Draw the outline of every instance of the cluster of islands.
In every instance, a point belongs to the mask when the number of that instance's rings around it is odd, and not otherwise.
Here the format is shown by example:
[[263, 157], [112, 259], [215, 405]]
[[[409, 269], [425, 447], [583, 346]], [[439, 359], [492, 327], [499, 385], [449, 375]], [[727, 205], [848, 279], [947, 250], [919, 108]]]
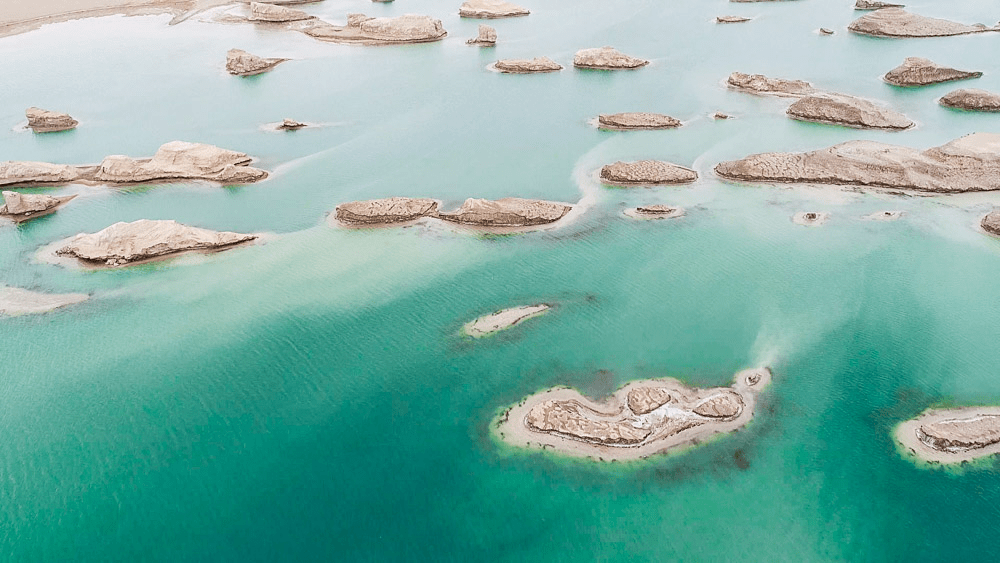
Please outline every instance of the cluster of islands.
[[[510, 444], [605, 460], [637, 459], [687, 446], [742, 428], [753, 418], [759, 393], [773, 378], [769, 367], [738, 372], [731, 387], [700, 389], [670, 378], [631, 382], [600, 403], [587, 399], [575, 390], [558, 387], [539, 392], [506, 409], [493, 425], [498, 436]], [[979, 131], [930, 149], [858, 140], [806, 152], [753, 154], [738, 160], [717, 163], [712, 169], [718, 178], [738, 184], [823, 184], [895, 192], [948, 194], [1000, 190], [1000, 134]], [[96, 165], [14, 161], [0, 162], [1, 216], [19, 224], [57, 211], [76, 197], [18, 192], [16, 188], [82, 184], [112, 187], [197, 180], [221, 185], [250, 184], [267, 179], [270, 172], [252, 166], [253, 156], [197, 142], [166, 142], [152, 157], [108, 156]], [[443, 202], [432, 197], [391, 197], [339, 203], [330, 215], [329, 223], [338, 228], [371, 228], [435, 222], [473, 231], [508, 233], [558, 227], [578, 204], [512, 197], [493, 200], [469, 198], [455, 209], [442, 209]], [[92, 268], [119, 268], [194, 252], [216, 252], [255, 242], [260, 234], [213, 231], [168, 220], [119, 222], [92, 233], [82, 233], [44, 246], [38, 254], [51, 263]], [[214, 17], [220, 23], [261, 25], [301, 33], [320, 41], [362, 45], [396, 45], [441, 41], [448, 35], [440, 20], [422, 14], [383, 18], [348, 13], [345, 25], [332, 24], [286, 4], [297, 1], [244, 2]], [[915, 126], [911, 119], [881, 102], [827, 90], [804, 81], [734, 71], [725, 82], [729, 88], [754, 95], [783, 97], [789, 101], [786, 113], [790, 119], [861, 129], [903, 132]], [[896, 439], [912, 453], [927, 461], [949, 463], [1000, 453], [1000, 407], [966, 407], [948, 410], [931, 410], [896, 427]], [[912, 14], [901, 5], [858, 0], [854, 9], [868, 11], [847, 27], [853, 33], [882, 37], [940, 37], [1000, 31], [1000, 26], [959, 23]], [[688, 185], [699, 181], [698, 170], [659, 159], [609, 163], [596, 172], [604, 186], [620, 188]], [[909, 57], [881, 78], [899, 89], [981, 78], [982, 70], [948, 68], [925, 58]], [[40, 313], [86, 301], [87, 294], [49, 294], [0, 285], [0, 314]], [[556, 304], [539, 303], [500, 310], [469, 321], [460, 332], [470, 338], [484, 338], [551, 312]], [[571, 65], [586, 71], [638, 71], [651, 62], [606, 46], [576, 50]], [[598, 115], [594, 125], [604, 131], [664, 130], [682, 128], [684, 122], [670, 115], [639, 111]], [[940, 106], [966, 111], [1000, 112], [1000, 94], [978, 89], [957, 89], [939, 98]], [[236, 77], [266, 73], [288, 59], [259, 56], [234, 47], [226, 54], [225, 70]], [[493, 19], [529, 16], [529, 9], [501, 0], [467, 0], [458, 9], [464, 18]], [[80, 121], [65, 113], [33, 107], [26, 109], [27, 127], [39, 135], [77, 128]], [[508, 75], [560, 72], [564, 65], [542, 54], [530, 59], [498, 59], [489, 68]], [[624, 211], [633, 219], [674, 219], [687, 214], [679, 205], [647, 204]], [[499, 41], [496, 28], [482, 23], [468, 45], [491, 48]], [[831, 215], [820, 211], [800, 211], [791, 218], [801, 225], [821, 226]], [[979, 224], [985, 233], [1000, 236], [1000, 208], [983, 216]], [[273, 128], [292, 131], [311, 125], [288, 117]], [[891, 222], [903, 214], [889, 209], [863, 218]], [[718, 24], [746, 24], [754, 18], [718, 16]], [[730, 118], [721, 111], [714, 118]], [[824, 36], [835, 32], [821, 27]]]

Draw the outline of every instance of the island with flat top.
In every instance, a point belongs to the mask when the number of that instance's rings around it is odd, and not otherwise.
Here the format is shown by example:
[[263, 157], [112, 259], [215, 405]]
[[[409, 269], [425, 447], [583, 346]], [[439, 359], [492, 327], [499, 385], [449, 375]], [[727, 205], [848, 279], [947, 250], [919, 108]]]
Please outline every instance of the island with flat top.
[[1000, 453], [1000, 407], [991, 406], [932, 409], [925, 411], [915, 418], [905, 421], [897, 426], [894, 433], [896, 440], [914, 456], [924, 461], [935, 463], [954, 464], [994, 455]]

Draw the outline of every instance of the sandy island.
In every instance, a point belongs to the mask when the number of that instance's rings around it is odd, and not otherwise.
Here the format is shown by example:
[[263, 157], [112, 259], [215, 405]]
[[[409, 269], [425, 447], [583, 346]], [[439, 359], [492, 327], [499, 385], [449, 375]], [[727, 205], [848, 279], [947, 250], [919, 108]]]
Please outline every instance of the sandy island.
[[231, 3], [234, 0], [12, 0], [4, 3], [3, 8], [0, 12], [0, 36], [12, 35], [32, 30], [46, 24], [91, 17], [97, 17], [121, 14], [128, 15], [152, 15], [168, 13], [178, 15]]
[[512, 327], [528, 319], [542, 315], [552, 308], [548, 304], [538, 304], [527, 306], [520, 306], [497, 311], [491, 314], [480, 317], [464, 325], [462, 330], [463, 334], [476, 338], [487, 336]]
[[504, 411], [491, 425], [500, 439], [515, 446], [542, 449], [551, 449], [570, 456], [585, 457], [602, 461], [639, 459], [697, 444], [717, 434], [732, 432], [744, 426], [753, 418], [758, 394], [771, 380], [771, 371], [765, 367], [738, 372], [731, 387], [705, 388], [690, 387], [673, 378], [653, 379], [629, 383], [601, 403], [587, 399], [574, 389], [557, 387], [530, 396]]
[[937, 409], [927, 410], [917, 417], [899, 424], [894, 433], [898, 442], [908, 449], [911, 454], [926, 462], [951, 464], [963, 462], [1000, 453], [1000, 407], [965, 407], [952, 409]]

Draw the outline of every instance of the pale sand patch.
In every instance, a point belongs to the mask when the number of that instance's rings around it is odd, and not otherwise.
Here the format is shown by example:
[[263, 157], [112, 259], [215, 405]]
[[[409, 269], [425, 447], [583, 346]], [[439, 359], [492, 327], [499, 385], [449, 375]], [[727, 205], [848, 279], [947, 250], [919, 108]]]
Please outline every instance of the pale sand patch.
[[487, 336], [502, 330], [509, 328], [526, 320], [546, 313], [552, 306], [545, 304], [536, 304], [538, 305], [522, 306], [501, 310], [474, 320], [463, 326], [462, 332], [466, 335], [477, 338]]
[[83, 18], [116, 15], [151, 15], [168, 13], [178, 15], [231, 3], [235, 0], [5, 0], [0, 11], [0, 36], [12, 35], [35, 29], [46, 24]]
[[14, 287], [0, 286], [0, 315], [15, 315], [44, 313], [55, 309], [84, 301], [90, 297], [86, 294], [49, 294], [31, 291]]
[[904, 211], [881, 211], [862, 216], [862, 218], [866, 220], [881, 221], [894, 221], [903, 217]]
[[910, 453], [924, 461], [935, 463], [954, 464], [994, 455], [1000, 454], [1000, 442], [983, 447], [959, 451], [950, 451], [934, 448], [922, 441], [917, 434], [918, 429], [923, 425], [956, 419], [973, 419], [986, 415], [1000, 416], [1000, 407], [992, 406], [981, 406], [950, 409], [934, 409], [926, 411], [917, 417], [899, 424], [894, 431], [894, 436], [899, 443], [908, 449]]

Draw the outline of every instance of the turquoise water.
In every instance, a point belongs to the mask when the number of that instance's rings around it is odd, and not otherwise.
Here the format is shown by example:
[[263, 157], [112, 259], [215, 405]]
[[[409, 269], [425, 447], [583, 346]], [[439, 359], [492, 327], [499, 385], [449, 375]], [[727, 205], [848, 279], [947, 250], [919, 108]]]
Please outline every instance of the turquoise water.
[[[254, 154], [275, 176], [253, 186], [164, 185], [124, 190], [76, 186], [43, 191], [81, 195], [53, 216], [0, 229], [0, 283], [48, 291], [87, 291], [91, 301], [49, 315], [0, 319], [0, 560], [16, 561], [88, 560], [605, 561], [962, 561], [987, 559], [1000, 548], [1000, 466], [993, 459], [949, 472], [901, 457], [890, 435], [893, 426], [932, 405], [1000, 401], [997, 280], [1000, 276], [1000, 242], [974, 231], [978, 220], [1000, 197], [905, 198], [823, 189], [732, 186], [713, 179], [714, 163], [759, 151], [815, 149], [858, 137], [928, 148], [974, 131], [1000, 132], [1000, 116], [947, 112], [935, 100], [957, 86], [1000, 90], [995, 54], [1000, 35], [895, 41], [850, 36], [851, 2], [810, 0], [765, 5], [721, 2], [545, 2], [526, 18], [493, 21], [501, 40], [493, 52], [463, 45], [479, 23], [457, 18], [458, 2], [404, 0], [387, 5], [329, 0], [305, 8], [334, 22], [355, 11], [379, 14], [425, 13], [441, 18], [451, 35], [441, 43], [389, 49], [325, 45], [298, 34], [192, 20], [168, 28], [169, 17], [109, 18], [62, 23], [0, 41], [0, 69], [8, 86], [0, 112], [0, 158], [93, 163], [108, 154], [148, 155], [171, 139], [205, 142]], [[669, 375], [697, 385], [725, 385], [736, 370], [766, 363], [776, 372], [758, 417], [744, 430], [683, 453], [630, 464], [603, 465], [507, 447], [491, 438], [489, 424], [497, 410], [551, 385], [570, 385], [599, 398], [632, 379]], [[507, 237], [476, 237], [428, 227], [372, 231], [331, 229], [324, 216], [342, 201], [393, 195], [434, 196], [451, 208], [467, 197], [523, 196], [582, 203], [587, 212], [565, 229]], [[123, 270], [84, 272], [36, 262], [37, 248], [66, 236], [140, 218], [167, 219], [214, 229], [272, 233], [266, 244]], [[808, 80], [821, 88], [884, 100], [920, 124], [904, 133], [869, 132], [793, 122], [783, 115], [787, 102], [726, 91], [721, 82], [734, 70]], [[656, 157], [698, 169], [703, 180], [691, 187], [617, 190], [597, 186], [592, 173], [608, 161]], [[908, 55], [987, 73], [977, 81], [912, 90], [893, 89], [879, 79]], [[474, 341], [457, 335], [462, 323], [495, 309], [540, 301], [557, 303], [556, 311], [492, 338]], [[678, 131], [600, 133], [587, 122], [599, 112], [661, 111], [686, 121]], [[608, 44], [654, 62], [629, 73], [580, 72], [569, 68], [574, 50]], [[31, 104], [72, 113], [82, 124], [73, 132], [38, 136], [14, 130]], [[256, 79], [236, 79], [222, 70], [230, 47], [295, 59]], [[969, 22], [998, 20], [993, 2], [910, 4], [915, 12]], [[485, 69], [495, 58], [544, 56], [568, 66], [561, 74], [504, 76]], [[684, 205], [689, 213], [681, 220], [632, 222], [622, 210], [648, 202]], [[259, 128], [284, 117], [327, 124], [286, 135]], [[800, 228], [788, 218], [802, 209], [833, 213], [822, 228]], [[888, 208], [907, 211], [898, 223], [867, 222], [859, 216]], [[759, 16], [748, 24], [716, 26], [711, 19], [724, 13]], [[714, 122], [707, 116], [721, 109], [738, 119]], [[812, 33], [820, 26], [837, 30], [831, 38]]]

